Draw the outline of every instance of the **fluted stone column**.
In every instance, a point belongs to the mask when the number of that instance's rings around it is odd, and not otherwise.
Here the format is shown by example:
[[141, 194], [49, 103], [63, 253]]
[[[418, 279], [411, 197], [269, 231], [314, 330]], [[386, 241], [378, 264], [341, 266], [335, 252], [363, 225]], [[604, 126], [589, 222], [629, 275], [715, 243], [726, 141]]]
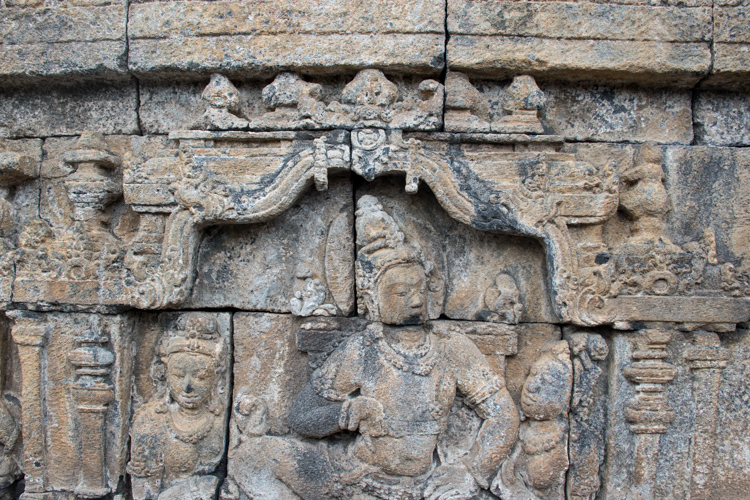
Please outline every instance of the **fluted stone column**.
[[42, 351], [46, 341], [47, 325], [44, 320], [32, 317], [23, 317], [19, 312], [9, 312], [8, 315], [15, 320], [11, 333], [18, 350], [21, 363], [22, 379], [22, 429], [24, 452], [25, 491], [21, 498], [25, 500], [39, 500], [47, 498], [45, 494], [45, 480], [44, 475], [46, 460], [46, 451], [44, 429], [43, 393], [42, 382]]
[[706, 332], [696, 333], [696, 346], [687, 350], [685, 354], [685, 358], [694, 375], [693, 393], [695, 402], [695, 428], [691, 446], [691, 457], [690, 494], [691, 500], [708, 500], [711, 496], [711, 475], [715, 448], [718, 406], [718, 397], [721, 380], [721, 371], [727, 366], [730, 354], [728, 350], [721, 347], [720, 340], [716, 333]]
[[114, 361], [114, 354], [102, 346], [108, 344], [108, 339], [89, 330], [84, 336], [76, 338], [79, 347], [70, 353], [69, 360], [76, 368], [77, 380], [73, 388], [73, 394], [76, 401], [81, 423], [81, 461], [82, 467], [80, 483], [75, 490], [76, 495], [83, 498], [99, 498], [109, 493], [105, 473], [106, 462], [105, 458], [105, 418], [109, 403], [113, 401], [115, 395], [111, 382], [105, 379], [110, 375], [110, 367]]
[[676, 378], [677, 368], [663, 360], [667, 357], [666, 348], [673, 332], [662, 330], [643, 330], [641, 339], [637, 341], [638, 346], [632, 355], [634, 362], [623, 370], [623, 376], [635, 385], [636, 395], [628, 404], [625, 411], [626, 420], [630, 423], [631, 430], [636, 436], [634, 467], [632, 480], [634, 500], [653, 500], [658, 460], [660, 435], [666, 432], [668, 424], [675, 420], [675, 412], [668, 404], [665, 394], [667, 384]]

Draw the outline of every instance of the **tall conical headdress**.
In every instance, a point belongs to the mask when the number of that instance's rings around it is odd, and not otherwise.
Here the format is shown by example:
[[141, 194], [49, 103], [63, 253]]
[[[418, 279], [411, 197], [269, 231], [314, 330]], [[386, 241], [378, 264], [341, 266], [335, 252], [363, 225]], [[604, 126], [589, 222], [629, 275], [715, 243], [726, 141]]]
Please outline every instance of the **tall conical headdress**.
[[379, 320], [379, 311], [377, 295], [377, 282], [384, 272], [395, 266], [410, 264], [419, 264], [428, 276], [432, 270], [432, 264], [426, 261], [420, 246], [406, 244], [404, 235], [396, 222], [383, 208], [375, 196], [365, 195], [358, 200], [356, 215], [357, 244], [359, 247], [356, 264], [358, 303], [358, 313], [372, 320]]

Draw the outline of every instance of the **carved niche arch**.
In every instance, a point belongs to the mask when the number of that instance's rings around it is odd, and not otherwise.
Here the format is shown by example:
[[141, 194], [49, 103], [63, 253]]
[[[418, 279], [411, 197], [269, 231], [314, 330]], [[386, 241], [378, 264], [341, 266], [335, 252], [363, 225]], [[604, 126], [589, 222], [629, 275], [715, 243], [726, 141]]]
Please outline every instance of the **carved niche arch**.
[[481, 134], [414, 133], [406, 136], [399, 130], [357, 129], [322, 132], [245, 132], [179, 131], [169, 134], [178, 147], [167, 156], [140, 162], [133, 158], [127, 159], [124, 177], [125, 201], [142, 214], [168, 214], [158, 265], [128, 285], [133, 306], [143, 309], [157, 309], [176, 306], [188, 298], [195, 278], [195, 268], [202, 229], [212, 225], [266, 222], [291, 207], [312, 183], [319, 190], [327, 189], [328, 173], [349, 170], [369, 181], [385, 174], [405, 174], [407, 192], [416, 194], [420, 181], [428, 185], [450, 217], [479, 230], [533, 237], [543, 242], [556, 311], [562, 321], [582, 325], [600, 324], [609, 320], [603, 316], [606, 287], [600, 270], [583, 273], [579, 266], [579, 256], [567, 227], [572, 224], [601, 224], [617, 210], [617, 180], [612, 166], [601, 170], [575, 159], [574, 155], [557, 152], [562, 140], [554, 136], [531, 136], [516, 134]]

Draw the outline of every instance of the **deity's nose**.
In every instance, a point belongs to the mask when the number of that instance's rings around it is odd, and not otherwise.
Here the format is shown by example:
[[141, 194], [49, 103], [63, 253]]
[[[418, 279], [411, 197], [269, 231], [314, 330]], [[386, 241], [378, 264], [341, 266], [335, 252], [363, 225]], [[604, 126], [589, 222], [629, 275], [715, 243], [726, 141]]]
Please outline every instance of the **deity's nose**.
[[422, 298], [420, 294], [414, 294], [411, 299], [410, 303], [410, 307], [414, 308], [414, 309], [422, 307], [423, 303], [423, 302]]
[[191, 381], [189, 378], [186, 381], [184, 392], [188, 394], [193, 392], [193, 389]]

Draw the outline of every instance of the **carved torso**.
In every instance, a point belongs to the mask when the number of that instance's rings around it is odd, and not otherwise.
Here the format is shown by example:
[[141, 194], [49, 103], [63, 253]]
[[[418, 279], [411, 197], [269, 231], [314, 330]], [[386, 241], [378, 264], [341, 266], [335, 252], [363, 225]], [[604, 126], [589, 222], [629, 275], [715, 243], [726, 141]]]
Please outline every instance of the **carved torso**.
[[[369, 331], [355, 336], [334, 352], [312, 377], [312, 386], [320, 396], [333, 401], [345, 401], [358, 391], [360, 396], [373, 398], [382, 404], [387, 426], [386, 436], [371, 437], [360, 434], [354, 446], [354, 454], [358, 459], [375, 466], [390, 474], [412, 476], [425, 473], [432, 464], [432, 453], [436, 446], [438, 435], [445, 429], [446, 420], [457, 391], [462, 393], [470, 405], [477, 406], [503, 386], [471, 341], [459, 334], [444, 337], [431, 333], [427, 334], [425, 343], [416, 350], [418, 354], [411, 356], [401, 354], [382, 337]], [[467, 356], [474, 363], [466, 363]]]

